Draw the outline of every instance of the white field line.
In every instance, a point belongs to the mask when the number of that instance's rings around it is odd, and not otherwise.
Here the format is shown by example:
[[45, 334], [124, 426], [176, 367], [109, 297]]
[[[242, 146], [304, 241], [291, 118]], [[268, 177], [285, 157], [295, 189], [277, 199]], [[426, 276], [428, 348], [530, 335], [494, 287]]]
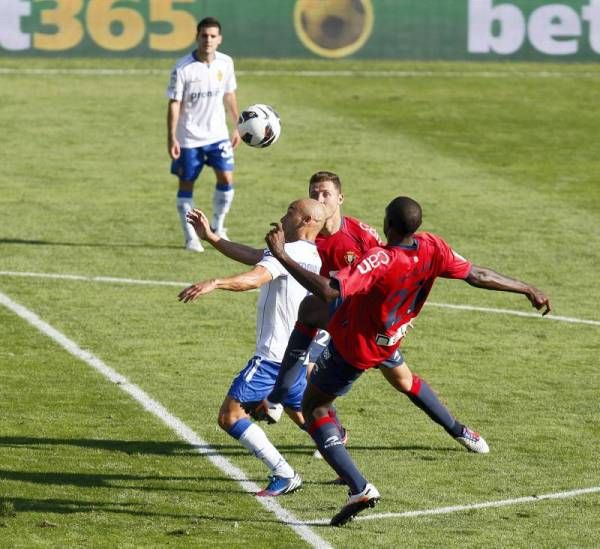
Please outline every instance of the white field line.
[[537, 318], [541, 320], [545, 319], [563, 322], [584, 324], [600, 326], [600, 321], [563, 316], [553, 315], [542, 317], [541, 313], [517, 311], [517, 310], [483, 307], [466, 305], [441, 303], [431, 302], [427, 302], [427, 305], [436, 307], [460, 310], [474, 311], [486, 313], [505, 314], [515, 316]]
[[[131, 383], [123, 376], [108, 366], [100, 359], [91, 353], [82, 349], [78, 345], [63, 334], [42, 320], [37, 315], [0, 292], [0, 303], [56, 342], [71, 354], [96, 370], [110, 381], [116, 384], [147, 410], [168, 426], [183, 440], [189, 443], [199, 454], [203, 455], [225, 474], [238, 482], [245, 491], [251, 494], [256, 492], [261, 488], [248, 479], [243, 471], [236, 467], [224, 457], [217, 454], [215, 450], [179, 419], [173, 415], [136, 385]], [[600, 492], [600, 486], [576, 490], [464, 505], [451, 506], [433, 509], [410, 511], [395, 513], [382, 513], [360, 516], [355, 519], [359, 521], [414, 517], [445, 514], [480, 509], [503, 507], [528, 503], [534, 503], [545, 500], [565, 499]], [[265, 508], [273, 513], [282, 522], [288, 525], [303, 539], [313, 547], [330, 548], [329, 544], [312, 531], [308, 526], [315, 525], [329, 524], [330, 519], [320, 519], [301, 522], [283, 508], [272, 498], [256, 498]]]
[[[245, 473], [221, 455], [184, 423], [136, 385], [104, 363], [101, 359], [80, 347], [66, 336], [38, 317], [34, 312], [15, 302], [6, 295], [0, 291], [0, 303], [57, 343], [73, 356], [81, 360], [94, 369], [111, 382], [116, 384], [123, 391], [128, 394], [145, 409], [160, 420], [193, 448], [196, 452], [205, 457], [216, 467], [229, 477], [237, 481], [244, 491], [252, 495], [261, 489], [258, 485], [248, 479]], [[280, 506], [274, 498], [263, 498], [255, 497], [256, 501], [295, 531], [297, 535], [313, 547], [326, 549], [332, 547], [304, 523], [300, 521], [291, 513]]]
[[183, 288], [191, 284], [191, 282], [161, 281], [157, 280], [147, 280], [123, 278], [100, 276], [90, 276], [69, 274], [51, 273], [22, 272], [8, 271], [0, 271], [0, 276], [19, 277], [45, 278], [63, 280], [68, 280], [90, 282], [113, 283], [141, 285], [168, 286], [175, 286]]
[[[183, 288], [191, 284], [191, 282], [161, 281], [159, 280], [145, 280], [100, 276], [91, 276], [51, 273], [22, 272], [16, 271], [0, 271], [0, 276], [15, 277], [23, 277], [44, 278], [90, 282], [112, 283], [165, 286], [171, 286]], [[600, 326], [600, 321], [571, 317], [550, 315], [542, 318], [540, 313], [528, 312], [506, 309], [481, 307], [468, 305], [427, 302], [428, 306], [450, 309], [472, 311], [495, 314], [503, 314], [515, 316], [536, 318], [542, 320], [552, 320], [562, 322]]]
[[[365, 71], [353, 70], [278, 70], [237, 70], [236, 75], [241, 76], [272, 76], [322, 77], [405, 78], [423, 77], [456, 78], [590, 78], [600, 78], [600, 72], [589, 71], [555, 70], [538, 70], [460, 71], [402, 70], [369, 70]], [[168, 75], [168, 69], [104, 68], [22, 68], [0, 67], [0, 75], [49, 75], [119, 76]]]
[[[411, 511], [396, 513], [381, 513], [357, 516], [354, 520], [359, 521], [376, 520], [392, 518], [405, 518], [445, 514], [473, 510], [502, 507], [532, 503], [536, 503], [540, 501], [572, 498], [578, 496], [596, 493], [600, 493], [600, 486], [569, 491], [531, 496], [495, 501], [491, 501], [473, 504], [452, 506], [433, 509]], [[307, 524], [314, 525], [329, 524], [329, 519], [318, 519], [320, 520], [307, 521]]]

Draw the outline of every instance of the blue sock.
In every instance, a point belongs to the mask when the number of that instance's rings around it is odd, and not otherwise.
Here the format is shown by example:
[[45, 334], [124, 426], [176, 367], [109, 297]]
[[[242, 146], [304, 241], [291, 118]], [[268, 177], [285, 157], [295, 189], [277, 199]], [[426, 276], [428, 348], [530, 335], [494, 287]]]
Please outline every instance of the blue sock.
[[317, 420], [309, 426], [308, 432], [316, 443], [321, 454], [327, 462], [346, 483], [350, 488], [351, 494], [357, 494], [365, 489], [367, 482], [366, 478], [362, 475], [354, 463], [349, 453], [341, 441], [339, 428], [334, 420], [328, 415]]
[[217, 182], [215, 186], [216, 189], [220, 191], [225, 192], [232, 190], [234, 188], [232, 184], [226, 183], [221, 183]]
[[230, 427], [228, 431], [227, 431], [229, 435], [238, 440], [242, 435], [253, 423], [247, 418], [241, 418], [237, 422]]

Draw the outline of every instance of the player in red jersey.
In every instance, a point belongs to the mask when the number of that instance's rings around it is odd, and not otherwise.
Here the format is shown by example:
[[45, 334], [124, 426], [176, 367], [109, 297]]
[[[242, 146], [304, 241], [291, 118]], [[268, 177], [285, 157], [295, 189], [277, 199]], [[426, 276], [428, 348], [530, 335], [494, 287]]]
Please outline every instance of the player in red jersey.
[[283, 248], [283, 234], [278, 224], [267, 236], [267, 242], [273, 254], [297, 280], [313, 293], [329, 303], [341, 301], [328, 324], [331, 340], [327, 348], [318, 360], [303, 397], [303, 413], [308, 430], [324, 458], [350, 488], [348, 501], [332, 519], [331, 525], [343, 525], [361, 511], [376, 504], [381, 496], [378, 491], [359, 471], [340, 439], [339, 430], [329, 415], [329, 410], [336, 397], [346, 394], [363, 372], [385, 360], [403, 364], [404, 360], [398, 348], [412, 319], [420, 312], [437, 277], [462, 279], [473, 286], [485, 289], [518, 293], [526, 296], [534, 307], [546, 315], [551, 309], [549, 297], [531, 285], [473, 264], [456, 254], [444, 240], [428, 233], [415, 233], [421, 224], [422, 214], [420, 204], [407, 197], [397, 197], [385, 208], [384, 231], [389, 244], [373, 248], [353, 264], [329, 278], [305, 271], [288, 256]]
[[[321, 276], [330, 277], [343, 268], [352, 264], [368, 250], [382, 244], [377, 231], [362, 221], [342, 214], [341, 207], [344, 200], [341, 182], [337, 174], [327, 171], [321, 171], [312, 175], [309, 182], [309, 196], [322, 204], [326, 211], [326, 224], [315, 241], [322, 261]], [[330, 312], [326, 303], [317, 296], [311, 295], [304, 299], [300, 307], [298, 319], [283, 359], [281, 373], [273, 390], [262, 404], [258, 406], [255, 413], [258, 418], [274, 404], [282, 401], [307, 360], [313, 363], [327, 344], [328, 335], [322, 332], [315, 337], [318, 329], [325, 329], [329, 320]], [[489, 453], [489, 448], [483, 437], [458, 421], [443, 404], [425, 380], [412, 373], [406, 364], [386, 360], [380, 367], [381, 373], [394, 388], [405, 395], [434, 421], [444, 428], [451, 437], [469, 450], [476, 453]]]

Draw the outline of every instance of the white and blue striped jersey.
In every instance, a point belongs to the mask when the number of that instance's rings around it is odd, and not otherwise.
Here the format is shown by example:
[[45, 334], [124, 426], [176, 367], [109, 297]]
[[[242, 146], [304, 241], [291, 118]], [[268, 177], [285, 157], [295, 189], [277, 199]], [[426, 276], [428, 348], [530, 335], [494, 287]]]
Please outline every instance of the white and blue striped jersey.
[[[292, 277], [277, 259], [273, 257], [267, 248], [259, 264], [268, 270], [274, 279], [261, 287], [257, 308], [256, 343], [255, 355], [274, 362], [281, 363], [292, 330], [296, 322], [300, 303], [309, 292]], [[292, 259], [311, 272], [318, 273], [321, 267], [321, 261], [315, 244], [304, 240], [285, 244], [285, 250]]]
[[217, 51], [214, 60], [209, 64], [198, 61], [193, 52], [179, 59], [176, 63], [171, 73], [169, 85], [167, 89], [167, 98], [182, 102], [177, 126], [176, 137], [182, 148], [190, 148], [206, 146], [229, 138], [226, 116], [223, 100], [224, 94], [235, 91], [236, 83], [233, 60], [230, 56]]

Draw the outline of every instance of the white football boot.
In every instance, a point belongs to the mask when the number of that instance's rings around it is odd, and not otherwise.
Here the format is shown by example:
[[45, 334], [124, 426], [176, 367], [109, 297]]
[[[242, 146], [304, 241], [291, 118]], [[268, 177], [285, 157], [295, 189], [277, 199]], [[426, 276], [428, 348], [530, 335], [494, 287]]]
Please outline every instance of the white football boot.
[[330, 525], [335, 526], [341, 526], [352, 520], [358, 513], [368, 508], [372, 508], [377, 504], [380, 499], [380, 494], [375, 486], [367, 482], [365, 489], [361, 492], [357, 494], [353, 494], [349, 493], [348, 501], [336, 515], [330, 520]]
[[461, 436], [455, 438], [455, 440], [470, 451], [475, 453], [486, 454], [490, 451], [489, 447], [484, 438], [476, 432], [465, 426]]

